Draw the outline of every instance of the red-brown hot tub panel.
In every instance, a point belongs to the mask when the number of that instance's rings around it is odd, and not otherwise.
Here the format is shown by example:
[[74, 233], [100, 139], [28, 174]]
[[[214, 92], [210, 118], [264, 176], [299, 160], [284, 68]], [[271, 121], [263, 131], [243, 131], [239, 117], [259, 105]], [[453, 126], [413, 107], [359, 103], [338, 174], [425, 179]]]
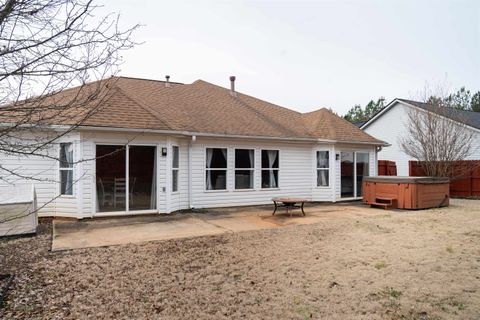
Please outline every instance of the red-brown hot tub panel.
[[423, 209], [449, 205], [449, 184], [448, 179], [441, 178], [419, 177], [365, 177], [363, 183], [363, 201], [367, 204], [374, 204], [390, 202], [392, 207], [403, 209]]

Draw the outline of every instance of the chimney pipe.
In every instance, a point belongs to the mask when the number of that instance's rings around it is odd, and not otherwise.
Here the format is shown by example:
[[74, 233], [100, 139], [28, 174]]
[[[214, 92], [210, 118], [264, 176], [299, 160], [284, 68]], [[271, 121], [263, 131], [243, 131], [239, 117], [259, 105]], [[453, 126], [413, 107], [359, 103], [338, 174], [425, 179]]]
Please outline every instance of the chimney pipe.
[[168, 75], [165, 76], [166, 80], [165, 87], [170, 87], [170, 81], [169, 83], [170, 76]]
[[236, 77], [234, 76], [230, 76], [231, 89], [230, 93], [232, 96], [236, 96], [235, 87], [235, 81]]

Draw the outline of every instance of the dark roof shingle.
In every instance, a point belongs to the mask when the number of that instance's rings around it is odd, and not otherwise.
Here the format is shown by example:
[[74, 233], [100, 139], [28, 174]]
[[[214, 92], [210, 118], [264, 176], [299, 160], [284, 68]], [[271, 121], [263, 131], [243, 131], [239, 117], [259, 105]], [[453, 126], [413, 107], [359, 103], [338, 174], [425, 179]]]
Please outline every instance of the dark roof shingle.
[[[462, 122], [463, 123], [474, 128], [480, 129], [480, 112], [469, 111], [467, 110], [463, 110], [447, 107], [442, 107], [442, 115], [446, 116], [453, 120]], [[431, 111], [435, 112], [435, 108], [432, 108], [432, 105], [426, 103], [405, 99], [397, 99], [397, 100], [413, 105], [422, 109]]]

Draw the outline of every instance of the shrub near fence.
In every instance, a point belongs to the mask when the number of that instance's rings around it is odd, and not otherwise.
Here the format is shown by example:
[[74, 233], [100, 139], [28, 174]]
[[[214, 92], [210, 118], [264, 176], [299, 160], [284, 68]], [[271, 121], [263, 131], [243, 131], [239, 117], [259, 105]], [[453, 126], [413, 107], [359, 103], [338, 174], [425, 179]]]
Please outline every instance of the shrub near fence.
[[[480, 160], [465, 160], [463, 161], [456, 161], [453, 165], [450, 186], [450, 197], [480, 197]], [[425, 174], [421, 162], [417, 161], [409, 161], [409, 176], [424, 176]]]

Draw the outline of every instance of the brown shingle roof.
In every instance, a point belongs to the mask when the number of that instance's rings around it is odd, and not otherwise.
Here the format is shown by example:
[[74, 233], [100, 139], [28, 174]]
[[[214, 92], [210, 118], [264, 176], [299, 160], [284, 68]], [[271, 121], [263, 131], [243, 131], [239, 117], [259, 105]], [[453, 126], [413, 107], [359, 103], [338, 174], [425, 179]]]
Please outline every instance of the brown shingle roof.
[[285, 138], [311, 138], [351, 142], [383, 143], [341, 118], [326, 109], [303, 114], [244, 94], [237, 92], [235, 97], [230, 94], [230, 90], [201, 80], [197, 80], [191, 84], [172, 83], [167, 87], [164, 81], [149, 80], [124, 77], [114, 77], [107, 80], [111, 89], [109, 96], [103, 103], [101, 108], [84, 122], [83, 126], [97, 126], [144, 129], [156, 129], [230, 135], [255, 136]]
[[375, 142], [379, 141], [366, 133], [353, 124], [336, 115], [326, 108], [323, 108], [316, 111], [303, 114], [304, 120], [311, 136], [318, 137], [339, 141], [352, 141]]

